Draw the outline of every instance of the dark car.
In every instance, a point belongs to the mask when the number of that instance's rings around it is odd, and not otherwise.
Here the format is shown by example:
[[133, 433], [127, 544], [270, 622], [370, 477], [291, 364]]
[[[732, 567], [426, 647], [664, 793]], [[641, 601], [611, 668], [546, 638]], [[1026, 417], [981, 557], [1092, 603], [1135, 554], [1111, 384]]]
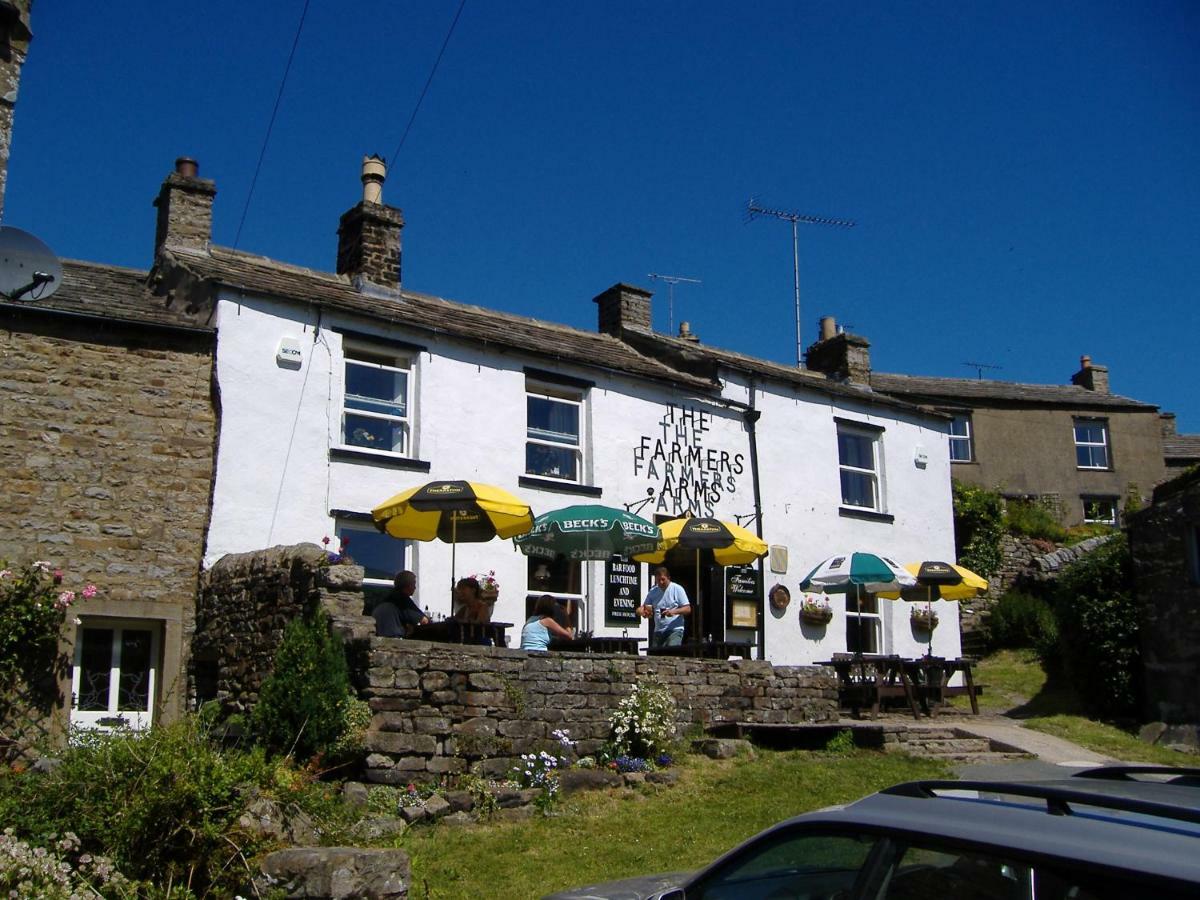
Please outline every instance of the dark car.
[[980, 782], [926, 781], [901, 784], [842, 807], [829, 808], [787, 820], [750, 839], [697, 873], [640, 877], [556, 893], [544, 900], [1109, 900], [1146, 897], [1161, 900], [1200, 897], [1200, 769], [1114, 766], [1084, 771], [1067, 778], [1036, 782]]

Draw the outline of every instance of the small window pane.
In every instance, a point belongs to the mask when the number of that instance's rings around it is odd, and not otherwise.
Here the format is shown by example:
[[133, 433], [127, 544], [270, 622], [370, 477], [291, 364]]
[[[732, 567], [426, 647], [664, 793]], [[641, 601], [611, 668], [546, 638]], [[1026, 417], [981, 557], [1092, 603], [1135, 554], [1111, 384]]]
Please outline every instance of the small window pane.
[[404, 423], [389, 419], [380, 419], [346, 413], [345, 418], [345, 431], [344, 440], [347, 445], [398, 453], [403, 452], [406, 444]]
[[875, 509], [874, 477], [864, 474], [843, 470], [841, 476], [842, 501], [845, 505]]
[[753, 900], [757, 898], [792, 898], [850, 896], [858, 877], [876, 842], [875, 838], [802, 834], [771, 837], [746, 849], [703, 883], [688, 891], [689, 900]]
[[407, 392], [407, 373], [356, 364], [348, 360], [346, 368], [346, 405], [351, 408], [364, 409], [400, 416], [406, 415]]
[[526, 474], [560, 478], [574, 481], [578, 480], [577, 463], [578, 456], [575, 450], [547, 446], [542, 444], [528, 443], [526, 450]]
[[108, 707], [109, 690], [111, 681], [113, 629], [84, 628], [81, 635], [82, 648], [80, 653], [81, 665], [78, 695], [76, 699], [76, 709], [83, 711], [106, 711]]
[[1085, 523], [1108, 524], [1117, 524], [1117, 513], [1116, 500], [1112, 498], [1092, 498], [1083, 498], [1083, 515]]
[[535, 439], [573, 445], [577, 445], [579, 441], [579, 405], [540, 397], [527, 396], [528, 436]]
[[873, 440], [864, 436], [840, 431], [838, 437], [839, 460], [842, 465], [863, 469], [874, 470]]
[[364, 578], [391, 582], [397, 573], [405, 568], [405, 553], [408, 543], [373, 529], [355, 528], [340, 523], [335, 531], [345, 552], [353, 559], [354, 563], [364, 567]]
[[529, 557], [527, 561], [527, 584], [529, 592], [560, 594], [581, 594], [581, 562], [571, 561], [560, 555], [552, 560], [543, 558]]
[[121, 651], [118, 706], [119, 711], [149, 711], [152, 636], [149, 630], [124, 629], [121, 636]]

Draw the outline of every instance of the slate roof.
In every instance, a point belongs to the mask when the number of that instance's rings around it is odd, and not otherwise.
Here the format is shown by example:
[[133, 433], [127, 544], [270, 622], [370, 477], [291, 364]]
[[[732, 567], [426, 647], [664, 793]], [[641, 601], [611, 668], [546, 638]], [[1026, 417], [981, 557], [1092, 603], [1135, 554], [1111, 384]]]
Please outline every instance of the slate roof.
[[2, 304], [9, 315], [18, 316], [25, 310], [38, 311], [49, 310], [57, 312], [94, 317], [114, 322], [182, 327], [211, 331], [212, 329], [195, 323], [177, 311], [167, 307], [162, 297], [155, 296], [148, 286], [148, 272], [128, 268], [73, 260], [62, 260], [63, 280], [58, 290], [47, 298], [23, 300]]
[[915, 402], [940, 403], [960, 402], [966, 405], [997, 405], [1013, 403], [1081, 408], [1120, 408], [1149, 411], [1156, 410], [1157, 406], [1118, 395], [1097, 392], [1075, 385], [1048, 385], [986, 380], [928, 377], [872, 372], [869, 382], [875, 390], [908, 399]]
[[537, 357], [683, 386], [691, 390], [713, 391], [717, 385], [706, 379], [680, 372], [642, 354], [612, 336], [448, 300], [403, 289], [396, 291], [373, 287], [360, 292], [345, 276], [321, 272], [226, 248], [213, 247], [208, 251], [174, 248], [164, 254], [165, 272], [176, 266], [197, 279], [250, 293], [305, 302], [435, 335], [446, 335], [479, 344], [512, 348]]
[[[913, 412], [918, 411], [918, 405], [909, 399], [892, 397], [875, 390], [870, 386], [830, 379], [824, 373], [766, 360], [705, 344], [638, 329], [636, 334], [644, 342], [654, 342], [681, 354], [702, 356], [720, 365], [833, 396], [842, 397], [860, 402]], [[921, 408], [922, 414], [940, 417], [938, 412]]]
[[1164, 458], [1170, 461], [1183, 462], [1200, 461], [1200, 434], [1176, 434], [1163, 436]]

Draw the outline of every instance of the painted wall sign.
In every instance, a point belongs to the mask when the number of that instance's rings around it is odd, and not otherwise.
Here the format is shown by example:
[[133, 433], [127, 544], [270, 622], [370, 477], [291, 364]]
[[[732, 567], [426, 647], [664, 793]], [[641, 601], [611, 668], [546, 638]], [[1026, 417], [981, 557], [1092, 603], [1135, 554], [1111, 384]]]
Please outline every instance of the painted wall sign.
[[605, 563], [605, 626], [636, 627], [642, 623], [637, 611], [641, 603], [642, 594], [641, 575], [641, 564], [633, 562], [610, 560]]
[[713, 422], [712, 414], [699, 408], [669, 404], [651, 434], [642, 435], [633, 451], [633, 475], [649, 480], [654, 492], [654, 512], [679, 516], [689, 512], [698, 515], [712, 516], [724, 496], [736, 493], [738, 477], [745, 471], [745, 454], [707, 446]]
[[761, 592], [759, 570], [753, 566], [730, 566], [725, 568], [725, 586], [727, 615], [727, 627], [757, 628]]

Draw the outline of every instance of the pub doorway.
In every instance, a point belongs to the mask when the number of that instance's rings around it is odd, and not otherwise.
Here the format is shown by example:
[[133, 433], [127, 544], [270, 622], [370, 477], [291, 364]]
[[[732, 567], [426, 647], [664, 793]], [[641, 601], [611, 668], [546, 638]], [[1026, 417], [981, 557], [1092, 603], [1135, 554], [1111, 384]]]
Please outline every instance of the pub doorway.
[[[723, 577], [724, 567], [716, 563], [711, 550], [699, 550], [699, 582], [697, 582], [697, 550], [676, 547], [667, 552], [664, 564], [670, 571], [672, 580], [684, 588], [693, 608], [693, 613], [686, 622], [685, 641], [705, 640], [710, 637], [715, 640], [724, 640], [725, 612], [725, 602]], [[651, 573], [653, 583], [653, 565]]]

